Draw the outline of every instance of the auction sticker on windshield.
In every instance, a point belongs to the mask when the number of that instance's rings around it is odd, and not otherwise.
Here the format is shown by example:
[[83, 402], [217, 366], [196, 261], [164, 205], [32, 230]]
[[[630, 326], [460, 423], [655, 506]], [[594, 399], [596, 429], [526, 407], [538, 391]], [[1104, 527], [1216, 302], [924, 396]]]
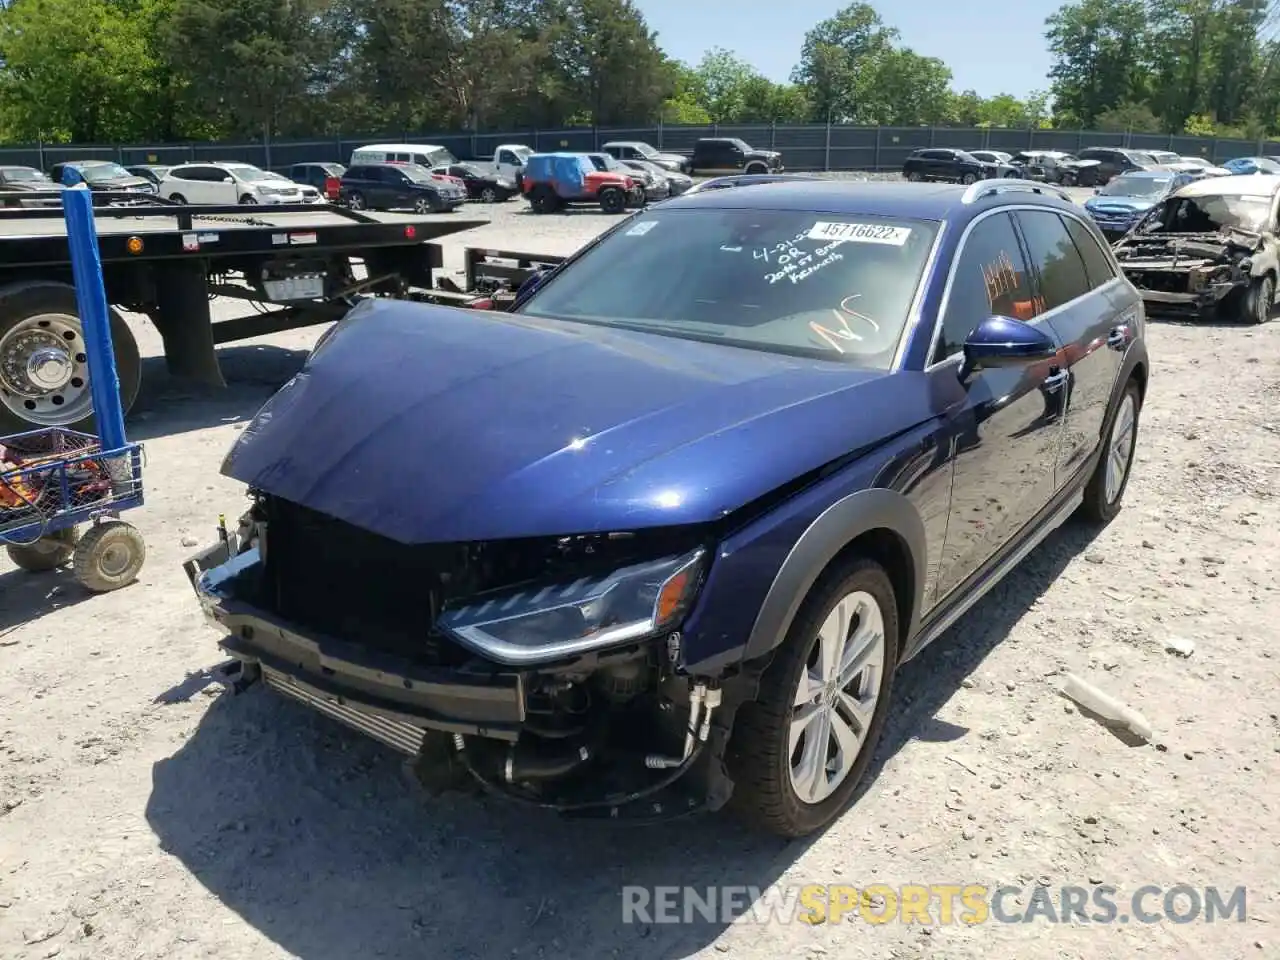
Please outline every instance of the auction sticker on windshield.
[[807, 234], [807, 238], [821, 240], [833, 240], [903, 246], [911, 234], [910, 228], [885, 224], [876, 224], [837, 222], [816, 222]]

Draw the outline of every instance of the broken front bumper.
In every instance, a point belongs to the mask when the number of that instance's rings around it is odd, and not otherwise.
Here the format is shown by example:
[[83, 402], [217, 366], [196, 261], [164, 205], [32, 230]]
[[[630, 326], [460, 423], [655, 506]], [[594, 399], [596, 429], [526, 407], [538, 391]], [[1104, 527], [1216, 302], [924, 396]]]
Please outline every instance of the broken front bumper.
[[1170, 315], [1193, 316], [1208, 319], [1216, 313], [1222, 301], [1234, 291], [1241, 288], [1241, 284], [1233, 282], [1213, 283], [1202, 290], [1195, 292], [1180, 293], [1137, 288], [1149, 313]]
[[228, 632], [218, 645], [241, 665], [245, 681], [260, 677], [268, 686], [410, 756], [416, 755], [429, 731], [517, 741], [526, 713], [522, 672], [423, 667], [401, 657], [335, 638], [313, 634], [232, 597], [226, 585], [260, 562], [257, 547], [236, 554], [234, 540], [219, 542], [183, 564], [207, 618]]

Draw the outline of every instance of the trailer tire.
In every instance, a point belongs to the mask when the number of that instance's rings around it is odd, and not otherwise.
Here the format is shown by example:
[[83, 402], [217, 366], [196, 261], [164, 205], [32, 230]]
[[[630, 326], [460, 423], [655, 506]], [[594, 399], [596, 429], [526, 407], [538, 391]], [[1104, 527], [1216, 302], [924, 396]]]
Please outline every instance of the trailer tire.
[[104, 593], [126, 586], [135, 580], [145, 561], [146, 551], [145, 541], [137, 529], [130, 524], [119, 520], [110, 520], [89, 528], [81, 538], [74, 551], [73, 570], [76, 580], [87, 589], [96, 593]]
[[[71, 377], [66, 384], [78, 392], [71, 404], [47, 401], [64, 395], [49, 390], [36, 397], [25, 396], [16, 390], [10, 378], [23, 371], [22, 348], [15, 341], [15, 334], [28, 331], [48, 336], [59, 326], [64, 339], [58, 342], [75, 344], [82, 335], [77, 298], [73, 286], [49, 281], [31, 281], [0, 288], [0, 436], [53, 425], [94, 433], [95, 424], [82, 350], [69, 350], [67, 359], [86, 375]], [[140, 388], [142, 369], [138, 346], [127, 324], [115, 309], [110, 309], [111, 331], [123, 410], [126, 414], [135, 402]], [[57, 417], [59, 406], [69, 411], [66, 417]]]
[[41, 537], [32, 543], [8, 544], [6, 550], [11, 561], [19, 568], [28, 572], [46, 572], [54, 570], [65, 565], [72, 559], [78, 539], [78, 530], [74, 527], [67, 527]]

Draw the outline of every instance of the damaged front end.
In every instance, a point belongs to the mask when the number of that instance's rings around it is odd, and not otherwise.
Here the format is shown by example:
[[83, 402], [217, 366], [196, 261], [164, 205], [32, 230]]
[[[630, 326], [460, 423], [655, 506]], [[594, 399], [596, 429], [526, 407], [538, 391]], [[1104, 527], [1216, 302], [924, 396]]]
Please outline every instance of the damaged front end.
[[714, 548], [698, 526], [591, 535], [466, 543], [403, 544], [281, 498], [253, 492], [254, 504], [233, 533], [222, 527], [217, 542], [184, 565], [207, 617], [228, 634], [219, 644], [234, 659], [223, 680], [239, 690], [261, 678], [266, 685], [411, 757], [422, 782], [433, 790], [468, 784], [505, 797], [568, 814], [659, 820], [724, 805], [731, 787], [721, 765], [735, 693], [732, 680], [686, 675], [680, 629], [703, 585]]
[[1196, 317], [1200, 319], [1215, 319], [1223, 310], [1238, 311], [1240, 298], [1248, 292], [1253, 276], [1254, 259], [1263, 249], [1265, 235], [1232, 227], [1206, 233], [1142, 232], [1140, 226], [1113, 245], [1113, 252], [1126, 277], [1137, 287], [1149, 312]]

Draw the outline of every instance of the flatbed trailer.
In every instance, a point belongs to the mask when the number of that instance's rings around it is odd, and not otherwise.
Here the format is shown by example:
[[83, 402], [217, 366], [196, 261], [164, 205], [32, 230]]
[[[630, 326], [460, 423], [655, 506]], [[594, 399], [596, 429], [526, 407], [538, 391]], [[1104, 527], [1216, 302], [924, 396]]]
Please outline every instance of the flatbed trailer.
[[[95, 212], [123, 406], [126, 413], [136, 398], [142, 377], [138, 345], [118, 310], [146, 314], [163, 337], [167, 366], [173, 375], [216, 386], [226, 386], [215, 352], [218, 345], [340, 319], [360, 298], [372, 295], [410, 298], [432, 290], [435, 270], [443, 266], [443, 249], [433, 241], [489, 222], [450, 215], [371, 214], [328, 205], [192, 207], [157, 198], [139, 206], [136, 195], [99, 196]], [[89, 428], [93, 420], [87, 368], [61, 205], [0, 210], [0, 435], [40, 427]], [[213, 323], [209, 302], [214, 295], [249, 301], [261, 312]], [[43, 193], [30, 193], [23, 200], [47, 199]]]

